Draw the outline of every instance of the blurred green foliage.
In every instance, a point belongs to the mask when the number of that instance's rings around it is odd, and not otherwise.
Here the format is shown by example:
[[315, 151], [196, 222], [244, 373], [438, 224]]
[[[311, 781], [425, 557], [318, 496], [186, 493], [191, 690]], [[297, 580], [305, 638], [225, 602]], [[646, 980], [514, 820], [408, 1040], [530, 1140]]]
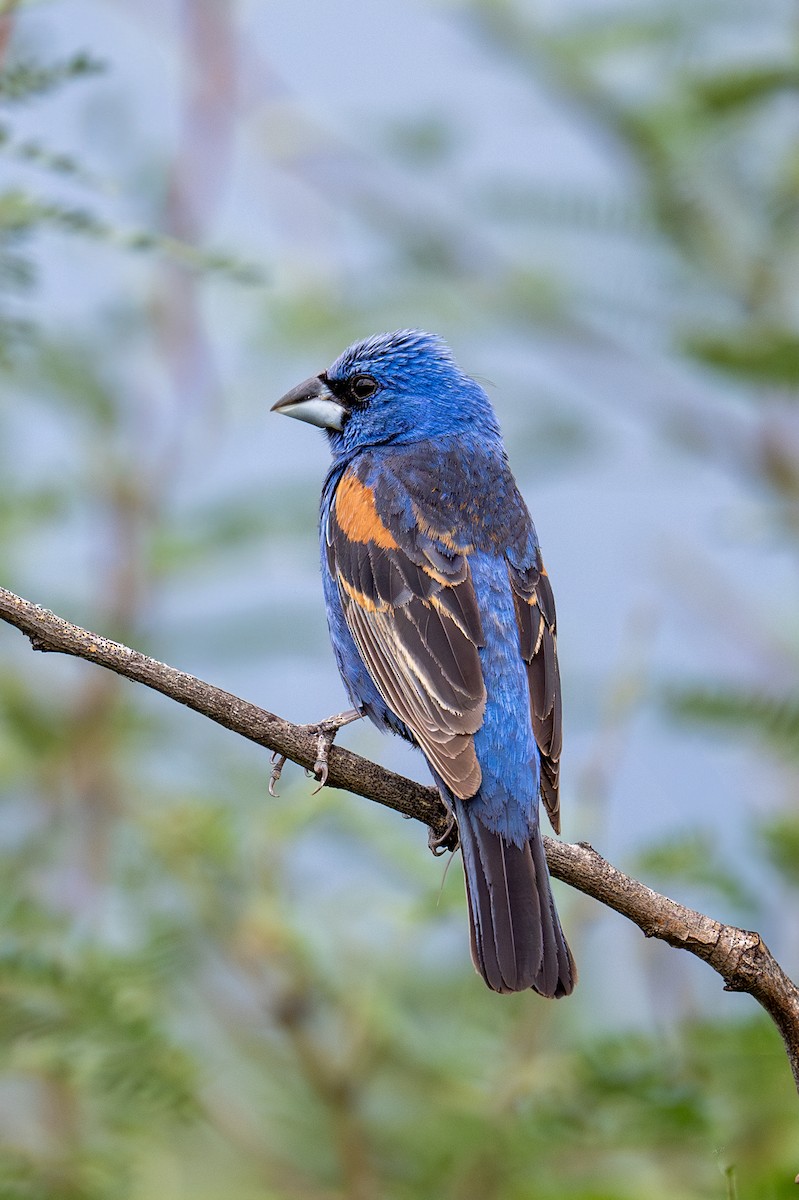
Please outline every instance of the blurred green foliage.
[[65, 61], [45, 64], [31, 59], [16, 58], [4, 66], [0, 83], [0, 98], [4, 104], [22, 103], [60, 87], [64, 82], [96, 74], [105, 69], [105, 64], [85, 52], [79, 51]]
[[[714, 1017], [676, 1015], [661, 1028], [609, 1030], [591, 1019], [593, 1006], [543, 1005], [526, 996], [497, 998], [478, 986], [465, 958], [462, 884], [454, 867], [442, 884], [404, 825], [360, 802], [286, 780], [284, 799], [267, 801], [264, 757], [168, 704], [82, 666], [37, 660], [4, 629], [0, 697], [0, 1193], [3, 1200], [195, 1200], [279, 1198], [370, 1200], [632, 1200], [777, 1199], [794, 1193], [797, 1103], [779, 1038], [765, 1017], [726, 1002]], [[40, 578], [81, 622], [167, 655], [180, 636], [158, 606], [197, 590], [199, 579], [234, 579], [237, 564], [313, 525], [313, 498], [267, 479], [260, 495], [235, 481], [216, 499], [186, 500], [174, 483], [188, 453], [176, 419], [203, 398], [180, 384], [186, 360], [202, 358], [204, 337], [181, 324], [209, 272], [252, 283], [266, 274], [234, 259], [212, 255], [167, 214], [139, 233], [101, 214], [92, 172], [77, 158], [15, 133], [15, 108], [91, 86], [101, 65], [86, 51], [60, 61], [13, 53], [0, 72], [1, 155], [43, 171], [42, 194], [16, 184], [0, 194], [0, 342], [6, 364], [0, 407], [0, 562], [4, 581], [22, 591]], [[509, 2], [466, 5], [475, 38], [539, 84], [543, 80], [622, 148], [634, 171], [640, 198], [629, 206], [586, 195], [556, 196], [486, 186], [475, 201], [510, 225], [550, 221], [655, 244], [682, 264], [666, 335], [682, 354], [731, 378], [752, 406], [755, 444], [766, 446], [777, 406], [796, 402], [799, 161], [792, 123], [783, 135], [778, 105], [797, 91], [795, 47], [787, 43], [767, 61], [702, 65], [685, 47], [728, 37], [746, 46], [746, 22], [736, 6], [667, 4], [539, 22], [533, 6]], [[470, 276], [459, 231], [362, 195], [358, 220], [382, 234], [399, 267], [390, 285], [418, 299], [421, 311], [465, 319], [477, 295], [522, 336], [546, 323], [582, 337], [586, 319], [579, 281], [525, 258]], [[56, 338], [37, 320], [36, 242], [54, 229], [87, 235], [114, 255], [151, 250], [149, 292], [133, 301], [121, 295], [82, 332]], [[698, 730], [709, 723], [778, 756], [795, 784], [798, 686], [774, 696], [762, 678], [752, 685], [672, 682], [666, 706]], [[316, 281], [262, 293], [270, 346], [341, 345], [364, 315], [377, 326], [389, 303], [381, 290], [349, 289], [345, 304]], [[753, 911], [752, 895], [702, 832], [649, 848], [636, 865], [653, 883], [697, 886], [707, 898]], [[247, 630], [262, 626], [264, 661], [295, 635], [298, 600], [292, 596], [293, 621], [263, 607], [222, 637], [217, 614], [188, 628], [224, 662], [254, 653]], [[457, 155], [460, 140], [436, 118], [398, 122], [388, 138], [398, 165], [421, 172]], [[765, 872], [795, 893], [799, 822], [792, 807], [758, 830]], [[746, 485], [768, 497], [775, 526], [795, 500], [791, 474], [766, 454], [745, 457]], [[166, 404], [154, 399], [131, 365], [145, 342], [157, 342], [161, 372], [178, 383]], [[20, 429], [42, 428], [68, 455], [43, 464], [21, 453]], [[586, 437], [566, 416], [551, 421], [554, 444], [584, 449]], [[50, 194], [52, 180], [67, 175], [89, 190], [85, 205]], [[646, 84], [625, 94], [614, 67], [644, 61]], [[747, 155], [767, 126], [774, 131], [768, 161]], [[713, 331], [693, 320], [705, 303]]]
[[735, 910], [745, 913], [750, 921], [756, 919], [758, 912], [757, 900], [741, 879], [734, 865], [722, 863], [719, 850], [710, 830], [693, 829], [688, 833], [669, 839], [663, 839], [639, 853], [632, 869], [637, 876], [647, 880], [651, 886], [672, 887], [677, 883], [696, 886], [704, 893], [714, 893]]
[[760, 743], [764, 743], [781, 756], [794, 761], [799, 753], [799, 702], [792, 696], [780, 697], [720, 684], [714, 687], [682, 687], [667, 698], [671, 709], [675, 716], [694, 723], [700, 722], [734, 733], [747, 733]]

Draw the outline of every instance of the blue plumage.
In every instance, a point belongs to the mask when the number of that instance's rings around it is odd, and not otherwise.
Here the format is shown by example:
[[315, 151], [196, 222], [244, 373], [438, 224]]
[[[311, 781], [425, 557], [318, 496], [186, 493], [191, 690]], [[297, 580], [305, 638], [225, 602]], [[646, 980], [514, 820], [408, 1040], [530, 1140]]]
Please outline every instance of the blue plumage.
[[486, 645], [479, 651], [488, 697], [483, 724], [474, 736], [475, 748], [482, 772], [480, 792], [468, 803], [487, 829], [505, 836], [518, 846], [524, 845], [539, 827], [539, 755], [529, 718], [529, 692], [526, 669], [518, 648], [518, 634], [512, 597], [504, 565], [493, 555], [477, 553], [470, 557], [471, 572], [482, 617]]
[[483, 389], [460, 371], [443, 341], [429, 334], [408, 330], [370, 338], [347, 349], [328, 371], [296, 387], [274, 407], [327, 429], [333, 460], [323, 489], [320, 528], [325, 602], [337, 664], [353, 703], [379, 725], [411, 740], [423, 750], [443, 798], [457, 816], [466, 877], [474, 962], [490, 987], [500, 992], [532, 988], [547, 996], [570, 993], [576, 974], [552, 900], [538, 819], [540, 794], [555, 827], [559, 828], [558, 778], [561, 738], [560, 689], [557, 669], [554, 603], [532, 523], [508, 465], [494, 413]]

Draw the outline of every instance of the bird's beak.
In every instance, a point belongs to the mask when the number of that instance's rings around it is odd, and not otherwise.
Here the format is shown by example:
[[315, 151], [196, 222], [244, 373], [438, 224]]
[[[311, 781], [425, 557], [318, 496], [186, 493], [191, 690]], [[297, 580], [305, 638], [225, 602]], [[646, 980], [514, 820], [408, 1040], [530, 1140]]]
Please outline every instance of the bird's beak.
[[312, 377], [292, 389], [273, 405], [271, 411], [281, 413], [320, 427], [340, 431], [344, 425], [345, 410], [332, 393], [322, 377]]

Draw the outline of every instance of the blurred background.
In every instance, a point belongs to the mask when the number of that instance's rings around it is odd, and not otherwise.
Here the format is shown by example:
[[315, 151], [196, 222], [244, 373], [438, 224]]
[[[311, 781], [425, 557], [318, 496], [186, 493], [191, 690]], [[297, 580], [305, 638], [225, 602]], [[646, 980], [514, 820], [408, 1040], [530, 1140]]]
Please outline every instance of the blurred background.
[[[564, 837], [591, 842], [622, 869], [719, 919], [759, 930], [789, 973], [797, 974], [799, 909], [799, 19], [791, 0], [327, 0], [52, 0], [3, 5], [0, 21], [0, 579], [18, 593], [302, 723], [347, 706], [327, 641], [317, 560], [316, 509], [328, 452], [320, 432], [269, 416], [269, 405], [294, 383], [325, 368], [350, 341], [386, 329], [418, 325], [445, 335], [462, 366], [486, 383], [501, 419], [512, 464], [534, 515], [558, 601], [565, 708]], [[717, 975], [558, 884], [555, 889], [582, 977], [576, 997], [561, 1003], [489, 994], [470, 967], [461, 868], [429, 857], [424, 830], [359, 799], [314, 786], [289, 763], [276, 801], [268, 798], [269, 755], [169, 702], [86, 664], [33, 654], [17, 632], [0, 627], [0, 1197], [16, 1200], [412, 1200], [675, 1200], [789, 1197], [799, 1164], [796, 1096], [777, 1032], [749, 997], [724, 994]], [[341, 742], [419, 779], [425, 770], [413, 752], [359, 724]]]

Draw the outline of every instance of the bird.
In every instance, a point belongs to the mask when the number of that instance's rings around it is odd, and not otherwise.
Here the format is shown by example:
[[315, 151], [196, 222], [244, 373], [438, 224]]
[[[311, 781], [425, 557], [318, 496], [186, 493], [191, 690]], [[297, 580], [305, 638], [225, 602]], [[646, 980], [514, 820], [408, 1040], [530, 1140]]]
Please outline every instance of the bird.
[[460, 369], [443, 338], [414, 328], [375, 335], [350, 345], [327, 369], [295, 386], [271, 410], [323, 428], [333, 458], [320, 495], [320, 540], [324, 601], [337, 666], [356, 713], [420, 748], [457, 830], [465, 876], [473, 964], [490, 989], [501, 994], [527, 990], [558, 998], [572, 993], [577, 971], [554, 904], [539, 818], [540, 800], [556, 833], [560, 831], [559, 772], [562, 741], [562, 711], [554, 599], [533, 523], [511, 471], [495, 412], [483, 387]]

